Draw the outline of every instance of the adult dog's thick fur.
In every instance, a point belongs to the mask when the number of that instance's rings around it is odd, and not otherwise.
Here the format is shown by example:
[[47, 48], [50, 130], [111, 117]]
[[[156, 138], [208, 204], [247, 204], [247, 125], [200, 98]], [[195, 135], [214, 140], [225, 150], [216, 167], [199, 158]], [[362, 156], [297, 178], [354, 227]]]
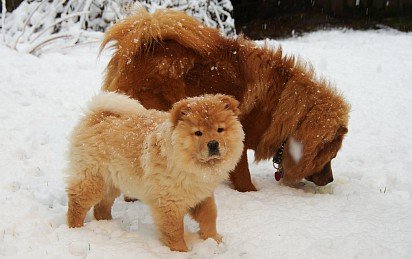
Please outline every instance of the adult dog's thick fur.
[[242, 154], [244, 134], [237, 116], [239, 112], [237, 100], [225, 95], [208, 95], [181, 100], [175, 104], [169, 113], [152, 110], [147, 110], [136, 101], [124, 95], [115, 93], [101, 93], [92, 100], [85, 116], [76, 127], [71, 137], [67, 183], [68, 201], [68, 212], [67, 219], [70, 227], [81, 227], [89, 209], [93, 206], [95, 219], [111, 219], [111, 208], [115, 199], [121, 192], [130, 197], [139, 199], [150, 206], [154, 220], [160, 232], [162, 241], [173, 250], [187, 251], [184, 235], [183, 217], [188, 212], [200, 224], [200, 236], [205, 239], [212, 238], [219, 242], [222, 240], [216, 230], [216, 221], [217, 213], [213, 195], [213, 191], [218, 184], [229, 176], [229, 171], [234, 169]]
[[343, 138], [347, 132], [349, 107], [341, 95], [324, 80], [316, 79], [312, 68], [304, 63], [298, 61], [292, 56], [284, 56], [280, 47], [274, 50], [267, 47], [258, 47], [254, 42], [241, 37], [231, 39], [221, 36], [217, 30], [203, 26], [196, 20], [181, 12], [166, 10], [158, 11], [151, 15], [142, 9], [134, 15], [116, 24], [108, 31], [102, 44], [102, 49], [112, 41], [115, 52], [108, 66], [103, 89], [122, 92], [141, 101], [145, 107], [166, 110], [182, 98], [208, 93], [222, 93], [231, 95], [241, 102], [241, 121], [246, 134], [245, 148], [240, 162], [230, 178], [238, 191], [249, 191], [256, 190], [251, 181], [245, 149], [254, 149], [256, 161], [272, 158], [282, 143], [286, 142], [282, 165], [284, 169], [284, 181], [291, 182], [305, 178], [319, 185], [324, 185], [332, 181], [331, 161], [336, 155], [341, 146]]

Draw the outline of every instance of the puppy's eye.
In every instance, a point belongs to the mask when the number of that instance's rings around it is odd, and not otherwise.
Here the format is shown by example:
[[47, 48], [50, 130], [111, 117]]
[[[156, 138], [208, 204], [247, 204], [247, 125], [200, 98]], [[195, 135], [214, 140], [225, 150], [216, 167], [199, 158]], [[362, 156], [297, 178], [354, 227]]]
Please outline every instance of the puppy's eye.
[[195, 134], [197, 136], [201, 136], [204, 134], [200, 131], [196, 131]]
[[224, 131], [224, 129], [222, 128], [218, 128], [217, 131], [218, 132], [220, 133]]

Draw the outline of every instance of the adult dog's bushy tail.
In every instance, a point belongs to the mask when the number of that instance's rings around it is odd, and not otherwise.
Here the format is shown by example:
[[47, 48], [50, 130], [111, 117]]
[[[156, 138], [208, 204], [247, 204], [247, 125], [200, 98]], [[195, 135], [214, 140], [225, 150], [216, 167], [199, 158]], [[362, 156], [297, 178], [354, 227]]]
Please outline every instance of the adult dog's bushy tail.
[[184, 48], [189, 49], [198, 54], [205, 55], [214, 51], [220, 45], [219, 42], [223, 40], [218, 30], [204, 26], [194, 18], [182, 12], [171, 10], [157, 10], [154, 14], [150, 14], [142, 7], [137, 10], [135, 14], [116, 24], [106, 32], [105, 37], [101, 45], [100, 51], [106, 48], [107, 45], [112, 42], [115, 52], [108, 66], [105, 83], [103, 87], [104, 90], [116, 91], [118, 86], [116, 83], [120, 75], [128, 77], [125, 71], [128, 66], [136, 66], [135, 61], [142, 55], [150, 55], [157, 45], [163, 45], [167, 42], [175, 42]]
[[136, 54], [150, 50], [153, 44], [160, 43], [163, 41], [170, 40], [174, 41], [197, 52], [206, 53], [212, 51], [215, 46], [218, 42], [220, 38], [218, 30], [204, 26], [194, 18], [187, 15], [185, 13], [168, 9], [158, 10], [154, 14], [149, 14], [144, 7], [140, 7], [135, 14], [116, 24], [106, 32], [105, 36], [100, 49], [103, 50], [109, 42], [116, 41], [115, 46], [117, 51], [124, 52], [123, 54], [127, 54], [131, 53]]

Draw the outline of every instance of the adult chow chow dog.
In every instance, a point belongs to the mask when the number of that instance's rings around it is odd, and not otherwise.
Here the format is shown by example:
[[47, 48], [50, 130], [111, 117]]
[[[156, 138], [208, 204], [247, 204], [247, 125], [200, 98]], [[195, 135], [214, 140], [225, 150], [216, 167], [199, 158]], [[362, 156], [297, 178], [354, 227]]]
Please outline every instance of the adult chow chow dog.
[[212, 238], [219, 242], [222, 240], [216, 230], [216, 221], [217, 213], [213, 195], [213, 191], [220, 182], [229, 177], [229, 171], [234, 169], [242, 154], [244, 134], [237, 116], [239, 112], [237, 100], [225, 95], [207, 95], [185, 99], [174, 104], [170, 113], [153, 110], [147, 110], [136, 101], [118, 93], [101, 93], [91, 101], [88, 112], [75, 128], [71, 138], [67, 184], [68, 202], [68, 213], [67, 218], [69, 227], [81, 227], [90, 208], [94, 206], [94, 217], [99, 220], [104, 219], [111, 219], [111, 208], [115, 199], [121, 192], [130, 197], [139, 199], [150, 206], [155, 223], [161, 235], [162, 241], [173, 250], [188, 251], [184, 238], [183, 217], [188, 212], [200, 224], [200, 236], [205, 239]]
[[111, 41], [116, 51], [108, 64], [103, 90], [122, 92], [139, 100], [145, 107], [166, 110], [182, 98], [209, 93], [220, 93], [232, 95], [240, 101], [241, 121], [246, 135], [245, 146], [241, 159], [231, 177], [234, 187], [240, 191], [252, 191], [256, 189], [251, 180], [247, 159], [246, 149], [254, 149], [256, 161], [269, 159], [275, 156], [278, 150], [284, 148], [283, 156], [279, 158], [285, 182], [294, 182], [305, 178], [321, 186], [333, 181], [331, 161], [337, 154], [345, 134], [347, 134], [349, 106], [340, 94], [324, 80], [316, 79], [312, 68], [291, 56], [285, 56], [280, 48], [274, 49], [257, 46], [254, 42], [241, 37], [234, 39], [224, 37], [215, 29], [206, 27], [193, 18], [181, 12], [169, 10], [161, 10], [149, 15], [144, 9], [140, 9], [136, 14], [114, 25], [106, 34], [102, 44], [102, 50]]

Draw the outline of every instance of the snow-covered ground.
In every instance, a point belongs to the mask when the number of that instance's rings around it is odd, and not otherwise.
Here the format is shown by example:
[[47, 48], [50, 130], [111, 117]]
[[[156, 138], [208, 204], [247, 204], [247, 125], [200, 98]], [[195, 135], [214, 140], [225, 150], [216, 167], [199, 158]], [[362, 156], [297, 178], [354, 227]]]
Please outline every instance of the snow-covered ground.
[[192, 219], [186, 218], [186, 239], [192, 250], [188, 253], [172, 252], [159, 241], [148, 208], [140, 203], [125, 203], [119, 198], [113, 207], [114, 220], [97, 222], [88, 217], [86, 227], [79, 229], [69, 229], [65, 222], [67, 203], [63, 179], [67, 141], [66, 137], [79, 117], [86, 101], [99, 90], [108, 55], [97, 59], [97, 45], [88, 45], [46, 54], [39, 58], [0, 47], [0, 257], [38, 258], [42, 257], [63, 258], [154, 258], [159, 257], [186, 258], [235, 258], [239, 257], [252, 258], [329, 258], [333, 257], [346, 258], [356, 257], [367, 258], [407, 258], [412, 256], [412, 126], [412, 35], [391, 31], [357, 32], [330, 31], [312, 33], [303, 37], [281, 41], [283, 48], [289, 53], [295, 53], [312, 62], [317, 70], [336, 84], [352, 105], [350, 129], [342, 150], [334, 162], [335, 181], [322, 189], [309, 184], [296, 188], [279, 185], [273, 178], [274, 170], [270, 162], [252, 165], [251, 170], [259, 192], [239, 193], [224, 184], [215, 191], [219, 214], [218, 228], [225, 241], [219, 245], [211, 240], [201, 241], [196, 233], [198, 227]]

